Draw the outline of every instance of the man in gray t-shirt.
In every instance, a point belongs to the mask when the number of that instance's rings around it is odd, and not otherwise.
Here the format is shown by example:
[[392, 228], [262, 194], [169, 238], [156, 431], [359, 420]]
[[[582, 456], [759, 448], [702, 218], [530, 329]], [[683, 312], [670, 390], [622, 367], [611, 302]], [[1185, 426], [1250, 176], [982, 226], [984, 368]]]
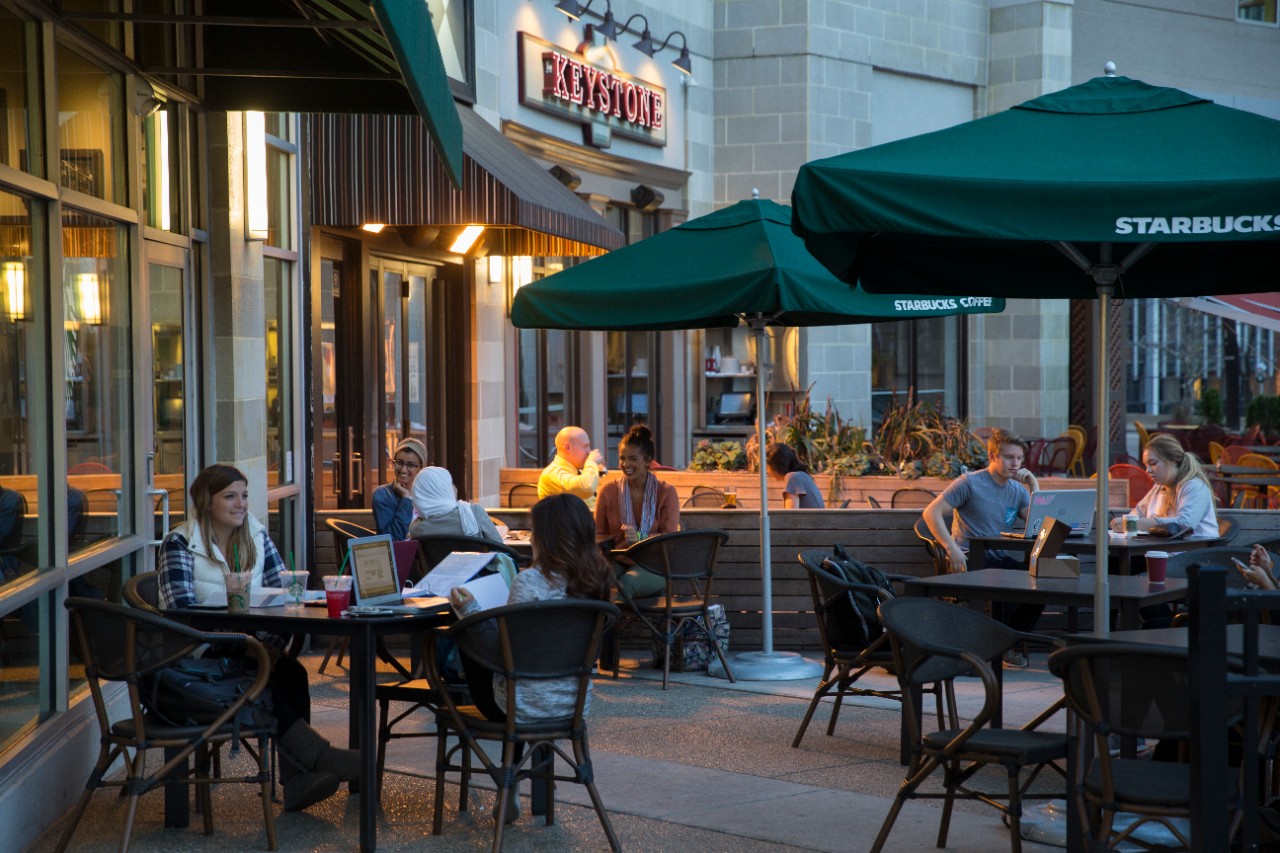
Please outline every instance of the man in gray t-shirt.
[[[946, 551], [950, 570], [955, 573], [967, 570], [968, 537], [998, 535], [1003, 531], [1013, 529], [1019, 519], [1025, 521], [1030, 503], [1030, 492], [1038, 491], [1038, 481], [1028, 469], [1022, 467], [1027, 446], [1018, 437], [997, 429], [988, 440], [989, 465], [983, 470], [969, 473], [954, 481], [924, 509], [923, 517], [933, 535]], [[1033, 627], [1042, 607], [1037, 605], [1001, 605], [998, 601], [993, 606], [993, 616], [1017, 630], [1027, 631]], [[987, 551], [987, 565], [994, 568], [1025, 569], [1025, 562], [1003, 551]], [[952, 528], [947, 528], [946, 515], [953, 512]]]

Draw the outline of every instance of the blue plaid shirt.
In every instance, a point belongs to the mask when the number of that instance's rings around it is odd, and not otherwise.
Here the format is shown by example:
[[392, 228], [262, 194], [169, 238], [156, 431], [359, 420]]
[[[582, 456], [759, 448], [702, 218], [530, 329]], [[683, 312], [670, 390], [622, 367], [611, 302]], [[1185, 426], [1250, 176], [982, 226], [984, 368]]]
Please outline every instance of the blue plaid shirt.
[[[161, 544], [158, 555], [159, 597], [162, 608], [185, 608], [196, 604], [193, 566], [194, 560], [189, 541], [183, 534], [174, 532], [169, 534]], [[259, 546], [263, 551], [262, 586], [283, 588], [285, 584], [279, 572], [284, 569], [283, 561], [268, 532], [264, 528]], [[287, 638], [260, 632], [257, 638], [280, 649], [287, 645]]]

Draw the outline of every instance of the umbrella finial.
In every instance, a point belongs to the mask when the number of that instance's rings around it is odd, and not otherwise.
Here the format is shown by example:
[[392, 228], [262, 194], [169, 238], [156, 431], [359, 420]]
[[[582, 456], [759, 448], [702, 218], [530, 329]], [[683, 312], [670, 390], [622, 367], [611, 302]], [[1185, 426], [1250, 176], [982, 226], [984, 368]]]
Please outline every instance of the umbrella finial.
[[759, 199], [759, 192], [758, 188], [752, 187], [752, 199]]
[[1111, 77], [1116, 77], [1116, 64], [1112, 61], [1108, 60], [1104, 65], [1104, 76]]

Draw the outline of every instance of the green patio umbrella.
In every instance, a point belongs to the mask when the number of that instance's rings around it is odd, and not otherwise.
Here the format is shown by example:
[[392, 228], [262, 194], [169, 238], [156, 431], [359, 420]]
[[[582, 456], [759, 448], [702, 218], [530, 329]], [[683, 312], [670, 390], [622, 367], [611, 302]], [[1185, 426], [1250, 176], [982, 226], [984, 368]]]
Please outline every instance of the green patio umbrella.
[[[841, 279], [884, 294], [899, 291], [1099, 299], [1099, 329], [1107, 329], [1110, 297], [1202, 295], [1277, 290], [1280, 241], [1280, 121], [1217, 105], [1188, 93], [1108, 75], [1029, 101], [1007, 111], [940, 131], [808, 163], [800, 169], [793, 193], [794, 231], [821, 262]], [[1106, 531], [1108, 430], [1100, 424], [1098, 445], [1098, 531]], [[1107, 573], [1096, 573], [1095, 608], [1100, 615], [1110, 610]], [[1098, 384], [1098, 413], [1105, 419], [1109, 407], [1106, 380]], [[1108, 376], [1106, 341], [1099, 338], [1099, 377]], [[1099, 536], [1098, 566], [1106, 566], [1106, 536]], [[1106, 635], [1107, 619], [1095, 617], [1098, 633]]]
[[[770, 324], [793, 326], [839, 325], [1001, 311], [1005, 300], [986, 296], [956, 297], [876, 296], [845, 286], [814, 260], [791, 230], [791, 209], [764, 199], [743, 201], [520, 288], [510, 312], [515, 327], [629, 331], [731, 327], [745, 321], [754, 331], [757, 353], [764, 354], [764, 328]], [[773, 653], [770, 544], [766, 472], [760, 465], [763, 652], [746, 662], [741, 655], [734, 660], [746, 680], [809, 677], [800, 657]], [[765, 428], [765, 370], [756, 369], [757, 437], [763, 447]]]

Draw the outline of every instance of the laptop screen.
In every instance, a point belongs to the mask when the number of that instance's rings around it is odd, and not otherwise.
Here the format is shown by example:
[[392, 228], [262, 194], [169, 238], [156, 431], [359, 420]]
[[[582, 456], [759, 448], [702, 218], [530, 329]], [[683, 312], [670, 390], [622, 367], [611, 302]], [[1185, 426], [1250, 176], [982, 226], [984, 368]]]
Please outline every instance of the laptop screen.
[[398, 579], [391, 537], [385, 534], [367, 537], [354, 538], [348, 541], [349, 565], [353, 580], [354, 603], [361, 606], [401, 604], [401, 589]]

